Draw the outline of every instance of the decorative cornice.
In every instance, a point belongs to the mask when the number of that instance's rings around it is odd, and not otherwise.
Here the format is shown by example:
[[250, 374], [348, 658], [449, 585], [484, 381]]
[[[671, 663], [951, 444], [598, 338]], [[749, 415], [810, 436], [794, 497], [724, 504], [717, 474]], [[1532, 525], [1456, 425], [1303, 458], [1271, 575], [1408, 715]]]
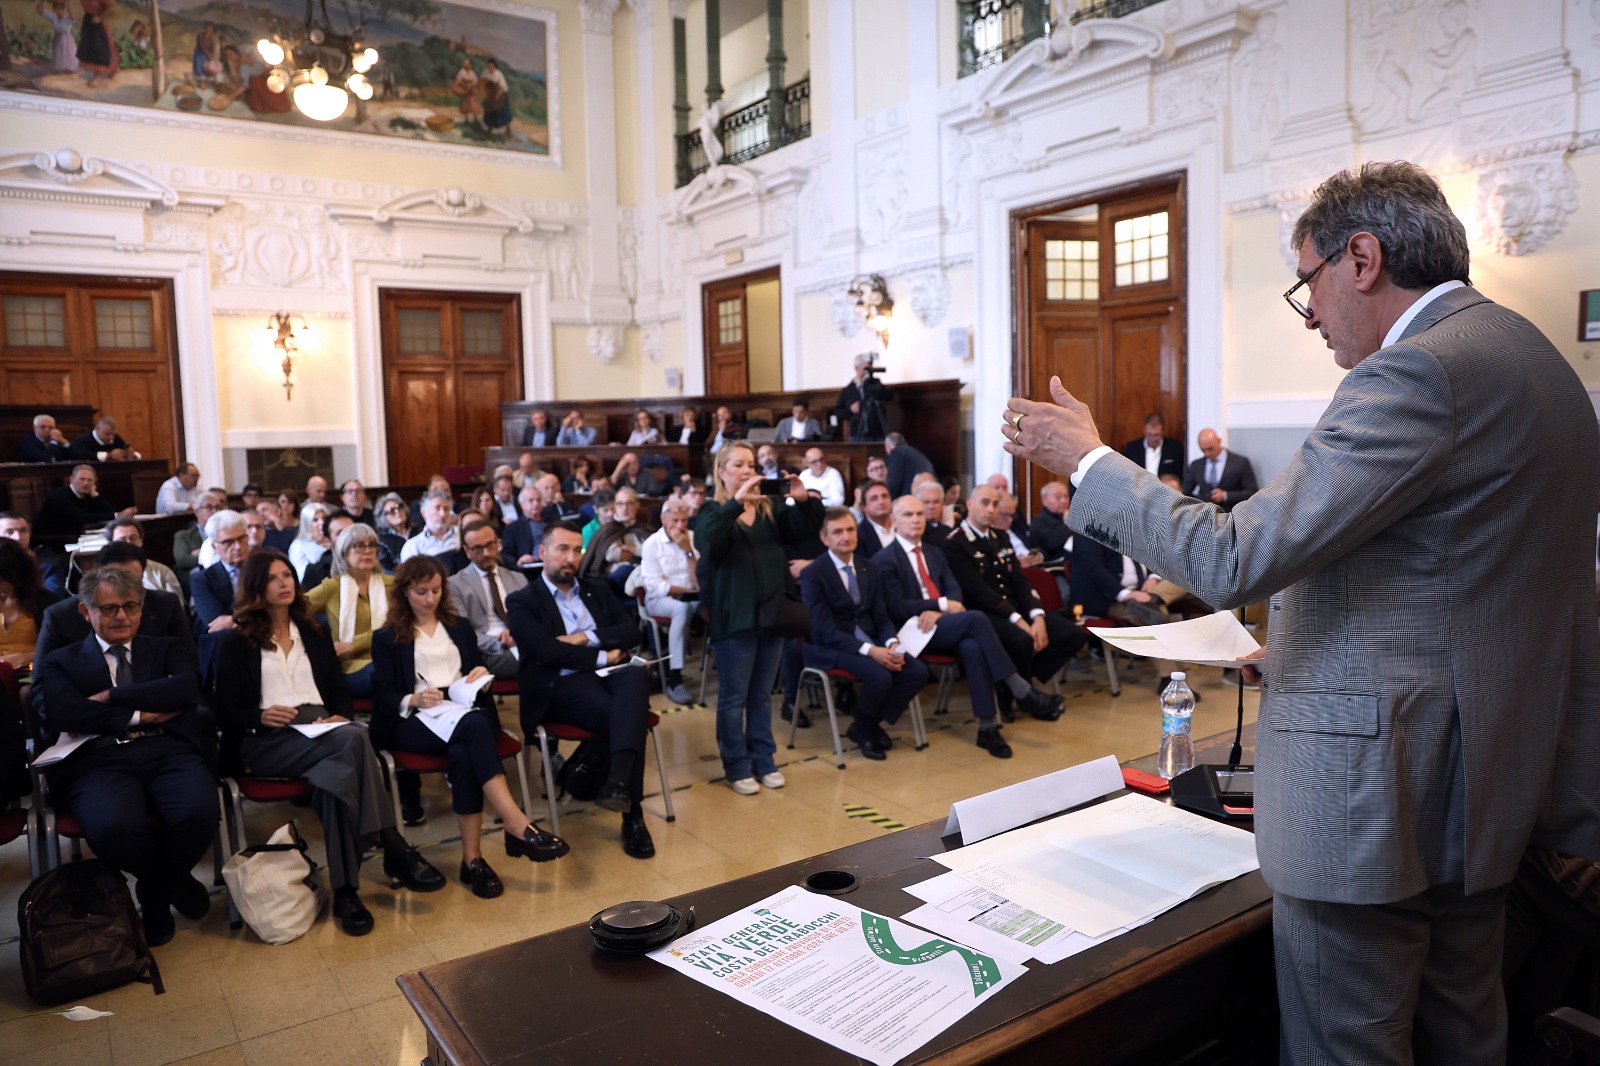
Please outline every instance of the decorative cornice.
[[[37, 172], [39, 178], [77, 191], [64, 199], [81, 201], [84, 195], [158, 203], [167, 208], [177, 207], [180, 197], [177, 190], [125, 164], [92, 156], [85, 156], [76, 149], [64, 147], [53, 152], [18, 153], [0, 158], [0, 180], [14, 171], [31, 178], [30, 171]], [[84, 184], [99, 178], [120, 182], [122, 187]]]
[[379, 224], [401, 221], [497, 228], [527, 234], [540, 230], [546, 232], [561, 232], [566, 227], [553, 223], [538, 223], [514, 206], [497, 197], [465, 191], [455, 185], [444, 189], [424, 190], [395, 198], [370, 211], [362, 209], [329, 209], [338, 217], [366, 217]]
[[610, 35], [614, 17], [620, 5], [620, 0], [580, 0], [580, 8], [583, 32], [588, 33]]

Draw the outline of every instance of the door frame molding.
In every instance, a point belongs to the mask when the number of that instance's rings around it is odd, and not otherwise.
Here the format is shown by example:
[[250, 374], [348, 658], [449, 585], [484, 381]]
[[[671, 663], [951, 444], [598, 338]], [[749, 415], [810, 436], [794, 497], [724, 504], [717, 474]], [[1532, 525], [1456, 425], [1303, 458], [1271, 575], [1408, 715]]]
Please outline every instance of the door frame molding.
[[[785, 320], [788, 316], [783, 315], [782, 274], [781, 263], [772, 263], [742, 273], [704, 279], [700, 282], [699, 305], [701, 315], [700, 332], [700, 371], [702, 385], [710, 380], [710, 332], [716, 320], [709, 312], [709, 289], [738, 282], [747, 289], [751, 283], [777, 279], [780, 285], [779, 302], [780, 376], [785, 383], [789, 382], [788, 368], [789, 345], [785, 344]], [[748, 303], [746, 298], [745, 314], [746, 385], [749, 392], [749, 326]]]

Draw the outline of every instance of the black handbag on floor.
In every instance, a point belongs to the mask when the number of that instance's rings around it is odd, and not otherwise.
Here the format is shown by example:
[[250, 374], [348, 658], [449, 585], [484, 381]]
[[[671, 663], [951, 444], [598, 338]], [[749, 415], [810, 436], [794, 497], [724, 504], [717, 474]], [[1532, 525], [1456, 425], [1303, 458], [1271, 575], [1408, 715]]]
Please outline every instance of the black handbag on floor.
[[146, 943], [142, 925], [123, 874], [100, 859], [91, 859], [67, 863], [40, 876], [23, 891], [18, 903], [19, 941], [23, 981], [29, 996], [46, 1007], [88, 997], [136, 980], [151, 984], [156, 995], [164, 992], [157, 964]]

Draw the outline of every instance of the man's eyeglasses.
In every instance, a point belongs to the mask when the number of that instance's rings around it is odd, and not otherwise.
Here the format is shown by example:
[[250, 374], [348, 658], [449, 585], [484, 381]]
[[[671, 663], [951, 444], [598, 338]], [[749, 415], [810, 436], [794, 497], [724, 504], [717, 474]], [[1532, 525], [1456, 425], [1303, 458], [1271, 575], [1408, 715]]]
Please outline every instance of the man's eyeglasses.
[[130, 601], [122, 603], [95, 604], [95, 609], [102, 615], [108, 617], [114, 617], [119, 614], [131, 616], [138, 614], [142, 611], [142, 601]]
[[1283, 297], [1290, 307], [1304, 319], [1309, 320], [1313, 317], [1313, 313], [1309, 306], [1294, 298], [1294, 294], [1303, 287], [1309, 286], [1313, 280], [1323, 268], [1336, 260], [1342, 255], [1343, 249], [1339, 249], [1325, 258], [1309, 273], [1284, 293]]

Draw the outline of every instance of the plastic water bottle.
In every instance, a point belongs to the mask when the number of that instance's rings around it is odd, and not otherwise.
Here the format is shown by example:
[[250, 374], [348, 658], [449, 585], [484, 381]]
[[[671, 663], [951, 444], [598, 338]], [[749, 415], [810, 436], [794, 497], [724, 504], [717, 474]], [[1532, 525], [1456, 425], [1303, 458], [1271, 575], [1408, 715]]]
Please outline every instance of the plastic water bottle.
[[1160, 698], [1162, 709], [1162, 733], [1158, 756], [1158, 774], [1169, 779], [1192, 768], [1194, 764], [1194, 753], [1191, 730], [1191, 722], [1196, 700], [1186, 681], [1186, 673], [1175, 671]]

